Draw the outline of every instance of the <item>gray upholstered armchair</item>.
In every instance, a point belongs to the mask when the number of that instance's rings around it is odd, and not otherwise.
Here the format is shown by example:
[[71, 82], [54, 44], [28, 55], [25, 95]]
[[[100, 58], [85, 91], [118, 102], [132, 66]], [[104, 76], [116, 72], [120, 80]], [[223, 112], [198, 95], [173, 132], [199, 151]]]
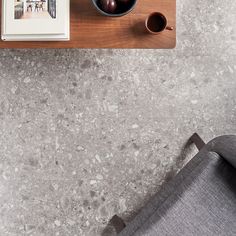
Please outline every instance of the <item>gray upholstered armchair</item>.
[[118, 216], [114, 216], [110, 221], [115, 227], [120, 236], [129, 236], [133, 235], [138, 236], [181, 236], [204, 236], [213, 235], [232, 236], [236, 235], [236, 136], [232, 135], [221, 136], [214, 139], [206, 145], [198, 135], [194, 134], [190, 139], [198, 147], [199, 151], [197, 155], [178, 173], [176, 177], [164, 186], [153, 198], [127, 226]]

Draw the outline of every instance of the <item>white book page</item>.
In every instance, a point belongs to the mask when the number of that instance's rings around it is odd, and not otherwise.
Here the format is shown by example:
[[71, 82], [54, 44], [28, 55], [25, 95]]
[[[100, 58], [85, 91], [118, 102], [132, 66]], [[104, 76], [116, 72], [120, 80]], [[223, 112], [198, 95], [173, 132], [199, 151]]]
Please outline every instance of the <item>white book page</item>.
[[[15, 19], [15, 4], [17, 4], [15, 0], [4, 0], [5, 12], [5, 34], [10, 35], [24, 35], [31, 34], [29, 35], [38, 34], [61, 34], [65, 33], [68, 24], [69, 6], [69, 0], [56, 0], [56, 18], [51, 17], [50, 15], [45, 18], [41, 16], [43, 11], [41, 8], [37, 11], [34, 0], [30, 0], [28, 1], [24, 0], [24, 14], [23, 16], [27, 15], [27, 18], [23, 17], [19, 19]], [[32, 2], [32, 9], [27, 7]], [[42, 1], [38, 0], [39, 4]], [[42, 17], [38, 17], [37, 14], [40, 16]]]

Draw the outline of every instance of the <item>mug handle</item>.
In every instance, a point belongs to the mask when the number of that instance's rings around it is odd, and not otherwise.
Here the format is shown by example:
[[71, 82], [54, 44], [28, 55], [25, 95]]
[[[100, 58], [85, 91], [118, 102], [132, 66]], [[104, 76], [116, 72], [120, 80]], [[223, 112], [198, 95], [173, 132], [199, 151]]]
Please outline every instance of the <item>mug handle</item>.
[[175, 27], [170, 26], [166, 26], [166, 28], [164, 29], [172, 31], [174, 28]]

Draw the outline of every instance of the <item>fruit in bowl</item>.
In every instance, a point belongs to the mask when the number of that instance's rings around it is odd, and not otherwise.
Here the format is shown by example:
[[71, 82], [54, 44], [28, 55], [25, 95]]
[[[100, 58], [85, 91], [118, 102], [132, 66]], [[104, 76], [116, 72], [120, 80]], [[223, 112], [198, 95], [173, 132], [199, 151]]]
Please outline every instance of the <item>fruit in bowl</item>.
[[118, 0], [119, 2], [127, 4], [130, 0]]
[[92, 0], [93, 4], [94, 4], [98, 11], [104, 15], [109, 16], [122, 16], [128, 13], [133, 9], [135, 5], [137, 0]]
[[102, 10], [108, 13], [114, 13], [116, 11], [117, 7], [117, 5], [116, 0], [100, 0], [100, 6]]

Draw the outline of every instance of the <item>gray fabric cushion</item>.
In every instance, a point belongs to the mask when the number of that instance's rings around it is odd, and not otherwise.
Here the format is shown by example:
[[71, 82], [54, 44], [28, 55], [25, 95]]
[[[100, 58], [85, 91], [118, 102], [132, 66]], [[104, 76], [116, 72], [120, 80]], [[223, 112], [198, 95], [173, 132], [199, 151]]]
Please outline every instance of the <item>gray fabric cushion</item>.
[[120, 236], [134, 235], [137, 236], [166, 236], [164, 235], [173, 236], [192, 236], [190, 235], [198, 236], [219, 235], [230, 236], [236, 235], [236, 170], [227, 162], [215, 153], [208, 152], [204, 149], [196, 155], [178, 175], [158, 193], [140, 213], [120, 234]]
[[206, 147], [207, 150], [216, 152], [217, 153], [220, 155], [232, 165], [236, 168], [236, 135], [224, 135], [216, 138], [209, 142]]

